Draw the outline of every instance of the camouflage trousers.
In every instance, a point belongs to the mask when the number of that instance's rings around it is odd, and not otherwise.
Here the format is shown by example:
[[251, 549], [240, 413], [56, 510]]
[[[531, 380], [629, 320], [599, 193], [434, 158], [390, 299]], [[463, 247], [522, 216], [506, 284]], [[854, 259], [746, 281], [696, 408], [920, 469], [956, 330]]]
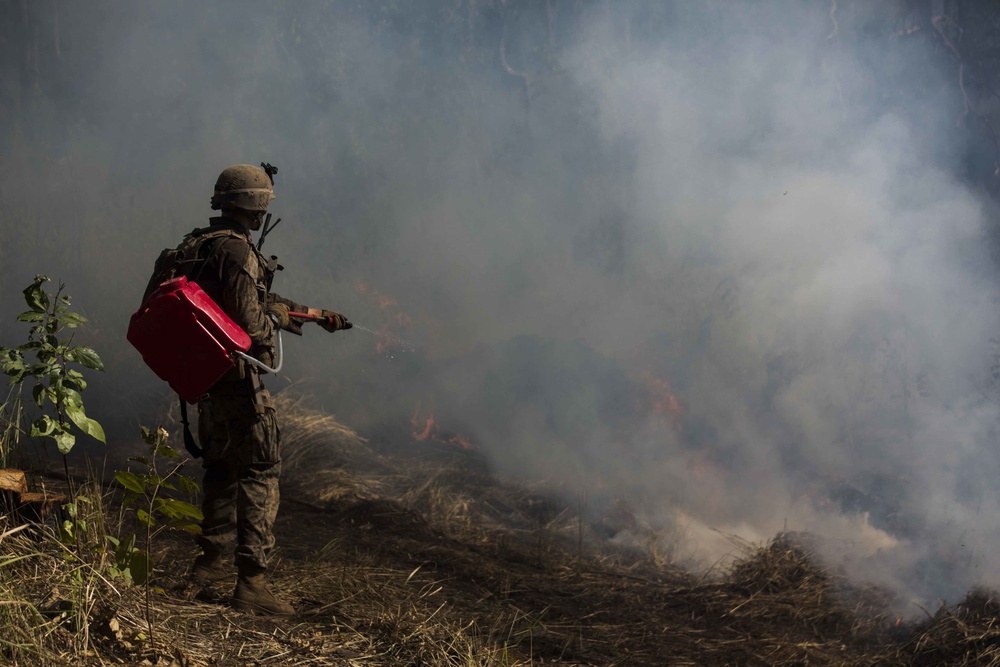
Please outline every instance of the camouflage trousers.
[[274, 544], [273, 527], [279, 502], [280, 438], [273, 402], [256, 374], [251, 372], [246, 378], [236, 381], [219, 381], [199, 403], [199, 437], [204, 451], [203, 510], [202, 533], [195, 538], [206, 554], [222, 554], [228, 551], [235, 533], [236, 543], [234, 559], [238, 569], [253, 571], [263, 570]]

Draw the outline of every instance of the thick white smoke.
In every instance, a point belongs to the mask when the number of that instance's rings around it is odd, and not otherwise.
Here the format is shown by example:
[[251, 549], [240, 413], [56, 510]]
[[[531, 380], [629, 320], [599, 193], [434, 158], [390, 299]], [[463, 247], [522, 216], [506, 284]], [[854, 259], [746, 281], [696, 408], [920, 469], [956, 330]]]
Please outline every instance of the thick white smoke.
[[134, 428], [169, 400], [122, 338], [157, 252], [208, 219], [211, 183], [228, 163], [269, 161], [279, 166], [274, 214], [285, 219], [266, 245], [287, 266], [275, 290], [311, 305], [338, 308], [358, 322], [414, 341], [419, 353], [378, 354], [363, 331], [286, 341], [288, 373], [268, 382], [277, 391], [290, 383], [374, 439], [406, 437], [417, 405], [484, 451], [498, 468], [590, 494], [592, 513], [615, 497], [645, 519], [666, 548], [710, 562], [732, 546], [717, 531], [763, 541], [782, 529], [811, 531], [825, 538], [831, 558], [914, 597], [955, 597], [996, 572], [1000, 467], [994, 454], [997, 395], [989, 383], [997, 292], [985, 241], [983, 201], [956, 176], [966, 138], [952, 63], [912, 29], [907, 3], [649, 2], [494, 3], [471, 1], [420, 4], [231, 2], [133, 6], [110, 16], [62, 4], [62, 57], [49, 91], [6, 80], [24, 95], [0, 110], [19, 121], [4, 129], [0, 207], [6, 229], [19, 230], [3, 246], [4, 343], [16, 341], [14, 297], [36, 270], [62, 277], [94, 323], [88, 334], [107, 362], [108, 374], [92, 382], [90, 414]]
[[[982, 470], [995, 471], [996, 396], [987, 389], [997, 294], [983, 242], [983, 208], [977, 196], [928, 159], [933, 147], [952, 138], [926, 135], [889, 105], [881, 105], [871, 97], [871, 75], [849, 43], [816, 39], [815, 31], [766, 31], [759, 6], [740, 6], [711, 28], [726, 39], [661, 44], [631, 53], [609, 50], [609, 23], [603, 22], [565, 61], [581, 86], [596, 96], [605, 141], [628, 140], [636, 147], [631, 220], [643, 245], [635, 248], [632, 272], [643, 279], [597, 307], [608, 326], [583, 333], [594, 346], [622, 358], [621, 338], [659, 331], [673, 345], [663, 355], [686, 355], [678, 381], [689, 422], [700, 422], [699, 441], [647, 441], [634, 469], [618, 482], [642, 487], [649, 511], [672, 510], [689, 526], [700, 524], [758, 540], [785, 528], [811, 531], [827, 539], [831, 555], [850, 555], [855, 572], [921, 595], [955, 595], [972, 582], [991, 584], [997, 535], [994, 484]], [[823, 17], [813, 8], [782, 18], [782, 25], [810, 26]], [[691, 461], [691, 447], [712, 452], [715, 464], [706, 470]], [[692, 541], [713, 556], [732, 545]]]

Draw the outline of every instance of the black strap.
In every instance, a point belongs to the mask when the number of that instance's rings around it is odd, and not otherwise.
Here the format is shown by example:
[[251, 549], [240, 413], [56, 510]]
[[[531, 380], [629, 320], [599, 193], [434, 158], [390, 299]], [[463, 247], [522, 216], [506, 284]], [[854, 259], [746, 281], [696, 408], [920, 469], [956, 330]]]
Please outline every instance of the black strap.
[[[201, 274], [222, 244], [220, 242], [221, 238], [225, 236], [237, 237], [239, 235], [229, 230], [214, 230], [211, 227], [194, 230], [190, 236], [204, 237], [208, 237], [199, 239], [194, 261], [200, 262], [198, 266], [189, 279], [194, 282], [198, 282]], [[205, 250], [207, 244], [209, 251], [205, 256]]]
[[203, 456], [203, 450], [196, 441], [190, 429], [187, 411], [187, 404], [185, 400], [179, 397], [180, 403], [180, 407], [181, 421], [184, 427], [184, 444], [187, 451], [196, 459]]

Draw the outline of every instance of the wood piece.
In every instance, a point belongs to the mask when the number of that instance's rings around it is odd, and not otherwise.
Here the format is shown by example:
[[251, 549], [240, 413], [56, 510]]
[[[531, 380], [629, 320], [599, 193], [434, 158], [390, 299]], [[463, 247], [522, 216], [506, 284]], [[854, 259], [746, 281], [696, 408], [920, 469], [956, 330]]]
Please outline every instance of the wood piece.
[[24, 521], [43, 522], [54, 510], [59, 508], [69, 500], [66, 494], [46, 492], [26, 492], [20, 494], [20, 502], [17, 508], [17, 512]]
[[0, 490], [13, 492], [19, 494], [27, 492], [28, 489], [24, 472], [17, 469], [0, 469]]

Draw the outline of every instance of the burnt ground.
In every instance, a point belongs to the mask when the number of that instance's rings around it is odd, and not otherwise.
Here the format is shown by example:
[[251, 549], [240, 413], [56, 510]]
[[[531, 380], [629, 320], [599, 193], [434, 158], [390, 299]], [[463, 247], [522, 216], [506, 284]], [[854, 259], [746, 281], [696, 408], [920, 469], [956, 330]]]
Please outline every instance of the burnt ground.
[[154, 623], [154, 652], [150, 652], [141, 588], [124, 589], [114, 609], [94, 617], [88, 654], [65, 657], [67, 664], [279, 665], [1000, 665], [1000, 605], [988, 591], [972, 591], [964, 602], [914, 622], [897, 623], [884, 592], [857, 587], [817, 564], [801, 536], [779, 535], [767, 545], [746, 545], [729, 566], [709, 574], [683, 571], [649, 550], [620, 548], [600, 539], [599, 528], [580, 519], [572, 509], [521, 485], [497, 480], [474, 453], [442, 444], [373, 445], [329, 417], [284, 400], [285, 478], [271, 585], [299, 610], [295, 618], [273, 619], [237, 613], [226, 604], [232, 584], [196, 591], [183, 576], [195, 553], [191, 542], [183, 535], [166, 535], [157, 541], [157, 576], [149, 610]]

